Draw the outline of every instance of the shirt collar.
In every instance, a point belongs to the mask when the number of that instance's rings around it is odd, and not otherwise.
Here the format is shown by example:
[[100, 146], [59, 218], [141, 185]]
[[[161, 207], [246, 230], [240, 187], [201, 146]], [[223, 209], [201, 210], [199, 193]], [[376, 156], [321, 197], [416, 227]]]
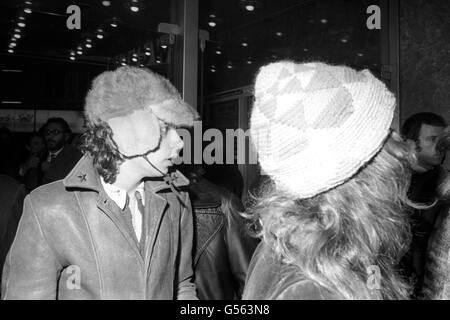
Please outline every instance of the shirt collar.
[[58, 150], [53, 152], [49, 151], [49, 155], [54, 155], [55, 157], [62, 151], [64, 147], [63, 147]]
[[[117, 186], [104, 182], [103, 178], [101, 177], [100, 176], [100, 181], [105, 191], [109, 198], [115, 202], [121, 210], [125, 210], [127, 203], [127, 191]], [[141, 196], [143, 201], [145, 201], [144, 186], [144, 182], [143, 182], [137, 187], [136, 191], [138, 191], [139, 192]]]

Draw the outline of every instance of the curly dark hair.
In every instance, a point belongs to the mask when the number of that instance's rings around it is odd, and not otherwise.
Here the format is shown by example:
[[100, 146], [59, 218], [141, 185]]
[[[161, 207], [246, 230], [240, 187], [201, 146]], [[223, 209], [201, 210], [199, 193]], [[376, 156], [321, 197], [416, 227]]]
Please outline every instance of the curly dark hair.
[[415, 141], [418, 139], [422, 125], [424, 124], [432, 126], [446, 127], [446, 122], [442, 116], [429, 112], [420, 112], [422, 113], [417, 113], [409, 117], [403, 124], [401, 132], [403, 137]]
[[83, 134], [81, 147], [82, 153], [92, 155], [94, 166], [100, 175], [106, 183], [114, 183], [119, 172], [119, 165], [124, 162], [124, 160], [112, 138], [113, 134], [112, 130], [106, 122], [99, 121], [98, 123], [88, 122], [87, 125], [88, 130]]

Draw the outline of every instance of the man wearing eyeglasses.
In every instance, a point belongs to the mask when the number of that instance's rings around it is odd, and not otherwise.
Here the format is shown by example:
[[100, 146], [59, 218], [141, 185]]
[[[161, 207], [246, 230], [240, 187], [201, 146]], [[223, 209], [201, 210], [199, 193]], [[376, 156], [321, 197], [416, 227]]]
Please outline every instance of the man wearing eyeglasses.
[[192, 210], [188, 195], [183, 189], [189, 181], [178, 172], [168, 173], [184, 143], [175, 128], [192, 126], [199, 115], [192, 107], [182, 101], [178, 92], [168, 80], [150, 70], [124, 66], [114, 71], [104, 72], [95, 79], [86, 99], [85, 110], [88, 128], [83, 145], [84, 156], [65, 179], [40, 187], [25, 198], [24, 210], [16, 237], [5, 263], [2, 285], [2, 298], [7, 299], [196, 299], [192, 262], [193, 228]]
[[47, 159], [41, 163], [42, 177], [42, 184], [48, 183], [62, 179], [70, 172], [82, 156], [81, 152], [77, 149], [69, 144], [71, 134], [71, 130], [67, 122], [62, 118], [56, 117], [54, 118], [49, 118], [44, 126], [44, 130], [43, 131], [48, 151]]

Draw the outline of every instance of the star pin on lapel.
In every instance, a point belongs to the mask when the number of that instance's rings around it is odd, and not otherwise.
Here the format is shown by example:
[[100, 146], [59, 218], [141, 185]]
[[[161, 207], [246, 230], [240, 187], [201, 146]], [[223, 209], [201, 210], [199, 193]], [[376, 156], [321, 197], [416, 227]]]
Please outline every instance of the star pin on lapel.
[[86, 174], [81, 174], [77, 177], [80, 179], [80, 182], [84, 182], [88, 179], [86, 179]]

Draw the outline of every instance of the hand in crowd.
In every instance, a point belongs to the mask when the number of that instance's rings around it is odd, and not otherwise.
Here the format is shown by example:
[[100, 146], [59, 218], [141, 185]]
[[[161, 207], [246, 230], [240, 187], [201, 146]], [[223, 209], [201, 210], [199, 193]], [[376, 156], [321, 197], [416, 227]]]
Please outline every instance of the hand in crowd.
[[35, 155], [31, 155], [24, 164], [23, 167], [23, 168], [25, 172], [29, 170], [29, 169], [36, 168], [40, 165], [39, 164], [40, 158]]

